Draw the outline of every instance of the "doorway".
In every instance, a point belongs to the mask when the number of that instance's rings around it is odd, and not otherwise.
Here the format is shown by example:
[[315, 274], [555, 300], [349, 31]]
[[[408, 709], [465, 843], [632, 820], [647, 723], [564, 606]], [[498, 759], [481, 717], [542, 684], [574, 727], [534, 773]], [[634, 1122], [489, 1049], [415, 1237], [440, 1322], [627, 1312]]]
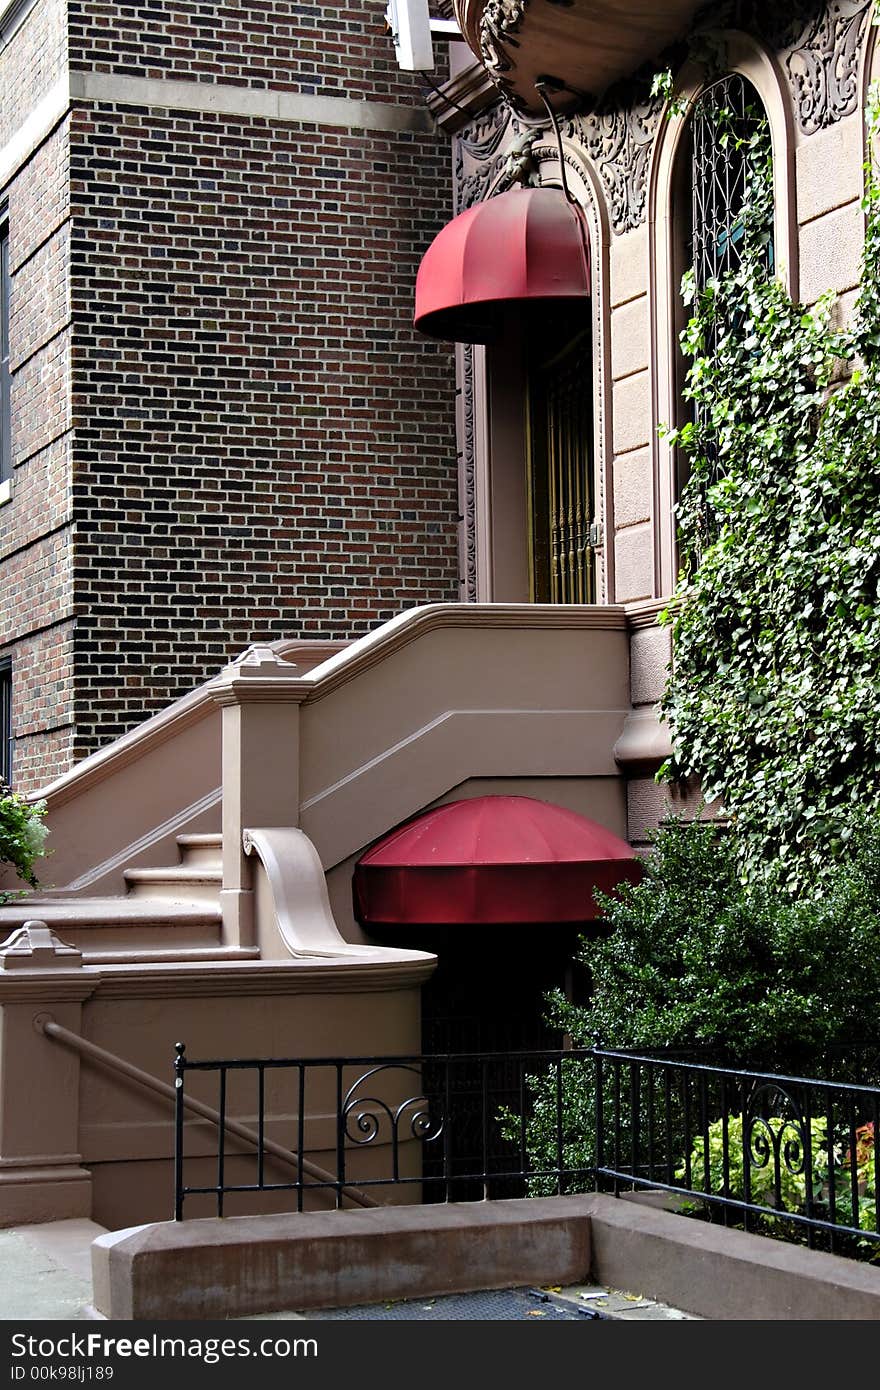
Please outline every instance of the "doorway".
[[560, 305], [545, 309], [534, 319], [527, 346], [528, 394], [527, 451], [527, 479], [529, 514], [529, 574], [531, 602], [581, 605], [595, 601], [591, 531], [594, 504], [592, 446], [593, 433], [591, 325], [581, 306]]

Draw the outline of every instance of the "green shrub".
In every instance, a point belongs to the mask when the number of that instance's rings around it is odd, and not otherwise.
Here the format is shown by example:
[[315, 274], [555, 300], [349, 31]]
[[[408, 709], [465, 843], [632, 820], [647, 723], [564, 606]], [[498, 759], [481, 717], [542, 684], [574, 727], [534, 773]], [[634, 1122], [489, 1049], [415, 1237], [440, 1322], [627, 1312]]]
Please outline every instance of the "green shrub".
[[[38, 887], [38, 881], [34, 871], [34, 864], [45, 852], [45, 844], [48, 832], [43, 819], [46, 812], [46, 803], [42, 801], [30, 804], [23, 797], [0, 785], [0, 863], [13, 865], [18, 877], [32, 887]], [[13, 900], [21, 894], [0, 890], [0, 904]]]
[[[603, 940], [583, 940], [578, 955], [590, 974], [591, 996], [586, 1006], [570, 1004], [558, 992], [549, 999], [550, 1020], [582, 1048], [599, 1041], [612, 1048], [669, 1051], [688, 1058], [773, 1071], [830, 1069], [838, 1080], [872, 1078], [840, 1075], [841, 1065], [828, 1060], [836, 1048], [874, 1040], [880, 1008], [880, 820], [856, 818], [829, 887], [822, 893], [794, 900], [763, 883], [743, 883], [734, 836], [711, 824], [672, 820], [658, 830], [639, 885], [626, 885], [604, 902], [609, 933]], [[563, 1119], [565, 1162], [572, 1167], [591, 1167], [594, 1149], [593, 1063], [572, 1063], [564, 1074]], [[532, 1166], [552, 1167], [556, 1161], [555, 1074], [531, 1078], [535, 1110], [528, 1133]]]
[[570, 1006], [558, 994], [550, 1005], [555, 1021], [581, 1046], [598, 1037], [613, 1047], [706, 1049], [738, 1064], [759, 1063], [768, 1069], [818, 1055], [831, 1046], [874, 1038], [880, 1009], [880, 820], [864, 817], [852, 821], [846, 849], [837, 857], [834, 879], [823, 892], [793, 900], [759, 881], [752, 885], [741, 880], [735, 836], [710, 824], [672, 820], [657, 832], [641, 884], [624, 886], [604, 903], [610, 932], [605, 940], [582, 943], [579, 954], [592, 979], [592, 994], [588, 1007]]
[[[726, 1123], [727, 1168], [725, 1177], [725, 1121], [719, 1118], [709, 1125], [707, 1135], [696, 1138], [687, 1164], [683, 1159], [676, 1169], [676, 1179], [694, 1191], [746, 1201], [746, 1142], [748, 1146], [748, 1200], [753, 1204], [826, 1221], [831, 1219], [831, 1168], [834, 1172], [834, 1222], [865, 1231], [878, 1232], [874, 1155], [874, 1124], [869, 1122], [856, 1129], [855, 1170], [857, 1193], [854, 1210], [852, 1189], [853, 1157], [847, 1139], [838, 1133], [829, 1138], [827, 1117], [811, 1120], [808, 1166], [804, 1130], [787, 1116], [770, 1116], [753, 1121], [745, 1143], [741, 1116], [730, 1116]], [[805, 1239], [802, 1227], [781, 1217], [761, 1216], [757, 1229], [789, 1239]], [[860, 1238], [855, 1245], [860, 1253], [880, 1261], [880, 1242]], [[687, 1203], [682, 1209], [702, 1214], [701, 1204]], [[778, 1176], [779, 1200], [775, 1194]]]

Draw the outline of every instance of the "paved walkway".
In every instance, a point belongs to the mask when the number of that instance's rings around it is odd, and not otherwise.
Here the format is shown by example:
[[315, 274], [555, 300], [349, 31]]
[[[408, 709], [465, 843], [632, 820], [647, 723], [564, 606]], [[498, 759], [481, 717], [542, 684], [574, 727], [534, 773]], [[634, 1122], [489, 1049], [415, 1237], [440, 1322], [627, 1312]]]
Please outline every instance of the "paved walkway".
[[[310, 1312], [275, 1312], [244, 1320], [515, 1320], [520, 1319], [575, 1320], [594, 1318], [635, 1321], [692, 1319], [691, 1315], [630, 1293], [586, 1284], [542, 1289], [504, 1290], [397, 1301], [360, 1307]], [[90, 1244], [105, 1228], [84, 1220], [72, 1220], [0, 1231], [0, 1319], [15, 1322], [94, 1319], [92, 1304]]]

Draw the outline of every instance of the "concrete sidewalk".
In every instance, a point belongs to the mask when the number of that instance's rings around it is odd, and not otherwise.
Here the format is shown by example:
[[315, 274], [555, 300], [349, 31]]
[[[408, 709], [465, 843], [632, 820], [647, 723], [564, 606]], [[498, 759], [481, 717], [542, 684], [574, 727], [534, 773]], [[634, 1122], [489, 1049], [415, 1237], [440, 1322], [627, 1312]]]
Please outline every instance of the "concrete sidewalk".
[[[0, 1319], [14, 1322], [88, 1320], [98, 1317], [92, 1307], [91, 1242], [106, 1229], [88, 1220], [70, 1220], [0, 1231]], [[693, 1320], [693, 1316], [632, 1293], [610, 1290], [597, 1285], [586, 1284], [543, 1290], [524, 1290], [518, 1301], [496, 1294], [474, 1294], [392, 1301], [368, 1306], [303, 1313], [291, 1310], [235, 1320], [365, 1320], [432, 1319], [509, 1320], [514, 1317], [561, 1317], [597, 1316], [612, 1320]]]

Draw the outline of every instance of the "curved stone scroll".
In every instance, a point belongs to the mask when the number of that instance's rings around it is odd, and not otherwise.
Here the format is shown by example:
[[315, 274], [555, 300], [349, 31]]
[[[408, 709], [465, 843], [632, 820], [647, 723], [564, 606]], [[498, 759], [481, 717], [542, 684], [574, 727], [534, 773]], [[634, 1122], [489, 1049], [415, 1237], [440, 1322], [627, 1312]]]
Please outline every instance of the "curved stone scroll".
[[423, 964], [433, 966], [435, 958], [427, 953], [409, 950], [350, 944], [342, 936], [333, 916], [323, 866], [315, 846], [302, 831], [290, 826], [244, 830], [243, 847], [246, 854], [254, 856], [261, 862], [269, 885], [277, 928], [286, 949], [295, 958], [327, 958], [378, 964]]

